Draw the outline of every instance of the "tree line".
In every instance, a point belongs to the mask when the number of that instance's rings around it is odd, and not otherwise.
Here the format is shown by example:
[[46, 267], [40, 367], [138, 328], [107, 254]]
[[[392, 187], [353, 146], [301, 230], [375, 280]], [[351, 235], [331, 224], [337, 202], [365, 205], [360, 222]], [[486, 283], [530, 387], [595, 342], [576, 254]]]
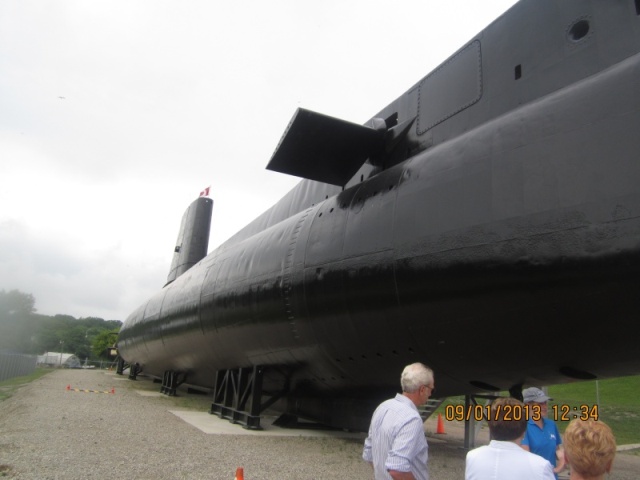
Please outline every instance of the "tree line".
[[51, 351], [75, 354], [80, 360], [107, 358], [106, 351], [115, 341], [122, 322], [118, 320], [106, 320], [97, 317], [75, 318], [73, 316], [60, 314], [52, 316], [43, 315], [36, 313], [34, 296], [17, 290], [6, 291], [0, 289], [0, 352], [8, 353], [39, 354]]

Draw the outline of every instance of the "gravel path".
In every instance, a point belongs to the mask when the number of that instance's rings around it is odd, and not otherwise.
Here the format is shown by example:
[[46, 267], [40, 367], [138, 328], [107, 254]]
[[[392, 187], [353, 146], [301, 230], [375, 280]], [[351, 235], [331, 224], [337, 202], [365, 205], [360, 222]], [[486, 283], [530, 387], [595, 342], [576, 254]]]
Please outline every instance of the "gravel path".
[[[0, 477], [22, 479], [214, 479], [233, 479], [237, 467], [243, 467], [245, 480], [366, 479], [372, 478], [370, 467], [361, 460], [363, 436], [350, 439], [206, 434], [180, 419], [168, 410], [207, 409], [211, 398], [180, 392], [180, 397], [142, 396], [139, 391], [158, 391], [160, 386], [143, 377], [134, 382], [108, 372], [91, 370], [58, 370], [22, 387], [9, 399], [0, 403]], [[446, 422], [447, 435], [429, 435], [430, 453], [429, 468], [432, 480], [464, 479], [464, 450], [462, 446], [461, 429]], [[640, 458], [628, 455], [617, 455], [632, 460], [629, 477], [617, 465], [609, 480], [630, 480], [640, 477]], [[103, 391], [115, 390], [114, 394], [67, 391], [67, 387]]]

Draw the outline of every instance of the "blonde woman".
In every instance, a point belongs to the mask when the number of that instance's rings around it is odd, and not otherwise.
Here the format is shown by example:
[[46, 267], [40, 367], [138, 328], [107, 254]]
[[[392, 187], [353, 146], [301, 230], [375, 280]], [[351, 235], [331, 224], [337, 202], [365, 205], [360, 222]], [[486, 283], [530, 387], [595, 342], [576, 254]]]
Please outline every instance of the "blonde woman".
[[611, 428], [603, 422], [590, 419], [584, 421], [577, 419], [571, 421], [564, 433], [564, 452], [566, 460], [570, 467], [570, 480], [600, 480], [604, 478], [605, 473], [610, 473], [616, 451], [616, 442]]

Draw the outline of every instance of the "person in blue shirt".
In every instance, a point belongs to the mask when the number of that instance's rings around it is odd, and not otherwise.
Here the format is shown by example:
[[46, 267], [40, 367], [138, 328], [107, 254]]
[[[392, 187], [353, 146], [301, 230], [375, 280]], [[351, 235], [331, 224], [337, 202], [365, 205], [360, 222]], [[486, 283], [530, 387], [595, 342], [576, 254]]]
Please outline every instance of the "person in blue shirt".
[[[548, 410], [547, 402], [552, 399], [545, 394], [541, 389], [534, 387], [530, 387], [522, 391], [524, 403], [529, 406], [529, 418], [526, 432], [521, 444], [522, 448], [540, 456], [549, 461], [554, 468], [554, 473], [557, 479], [559, 472], [563, 470], [565, 466], [565, 458], [562, 449], [562, 441], [560, 433], [554, 421], [547, 418]], [[536, 417], [533, 413], [538, 411], [536, 407], [539, 407], [540, 416]]]
[[466, 456], [465, 467], [465, 480], [554, 480], [554, 474], [551, 464], [545, 459], [521, 448], [521, 441], [525, 434], [527, 427], [527, 417], [521, 414], [523, 410], [523, 404], [520, 400], [510, 397], [498, 397], [490, 404], [490, 409], [487, 413], [490, 436], [490, 443], [469, 451]]

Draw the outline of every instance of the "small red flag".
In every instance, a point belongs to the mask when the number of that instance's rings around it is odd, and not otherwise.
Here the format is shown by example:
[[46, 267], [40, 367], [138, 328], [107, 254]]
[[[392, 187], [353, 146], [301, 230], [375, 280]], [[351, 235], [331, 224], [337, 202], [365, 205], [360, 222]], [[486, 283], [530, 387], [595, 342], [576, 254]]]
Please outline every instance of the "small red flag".
[[208, 186], [202, 191], [201, 191], [199, 196], [203, 196], [207, 197], [209, 196], [210, 186]]

